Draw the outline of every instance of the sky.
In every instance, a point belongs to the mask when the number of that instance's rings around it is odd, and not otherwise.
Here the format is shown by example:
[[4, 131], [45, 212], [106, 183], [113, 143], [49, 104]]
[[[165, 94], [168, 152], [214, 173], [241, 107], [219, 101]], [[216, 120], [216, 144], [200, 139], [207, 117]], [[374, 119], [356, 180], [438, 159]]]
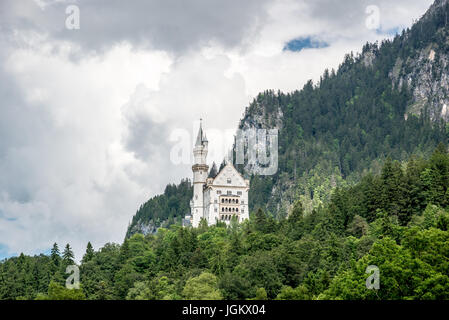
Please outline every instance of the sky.
[[433, 0], [333, 0], [134, 0], [130, 1], [110, 0], [1, 0], [0, 5], [0, 259], [22, 253], [32, 255], [47, 252], [55, 241], [62, 247], [68, 242], [74, 250], [77, 260], [81, 259], [89, 240], [96, 250], [108, 242], [122, 243], [128, 225], [139, 206], [151, 197], [162, 192], [168, 183], [179, 183], [182, 178], [191, 177], [191, 149], [201, 117], [209, 142], [209, 163], [222, 161], [246, 107], [259, 92], [269, 89], [288, 91], [299, 89], [310, 79], [317, 81], [325, 69], [337, 68], [346, 53], [359, 52], [364, 43], [390, 38], [424, 14]]

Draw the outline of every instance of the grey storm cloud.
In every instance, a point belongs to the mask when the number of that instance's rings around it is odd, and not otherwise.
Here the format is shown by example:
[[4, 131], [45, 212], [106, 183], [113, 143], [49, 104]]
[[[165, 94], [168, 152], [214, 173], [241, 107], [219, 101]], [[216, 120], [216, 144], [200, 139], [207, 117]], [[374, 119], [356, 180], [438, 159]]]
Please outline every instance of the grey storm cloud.
[[[239, 45], [250, 30], [255, 30], [260, 25], [266, 15], [265, 6], [268, 0], [191, 0], [187, 1], [171, 0], [139, 0], [127, 1], [117, 0], [39, 1], [45, 5], [39, 6], [38, 1], [22, 0], [2, 0], [0, 6], [0, 24], [2, 32], [12, 33], [18, 30], [30, 30], [44, 32], [57, 39], [77, 42], [84, 49], [101, 51], [117, 43], [127, 41], [138, 47], [144, 47], [178, 53], [211, 41], [215, 41], [227, 47], [233, 47]], [[65, 21], [68, 15], [65, 10], [68, 6], [73, 4], [79, 7], [80, 13], [80, 30], [70, 30], [66, 28]]]
[[144, 161], [149, 159], [153, 155], [165, 155], [168, 159], [169, 152], [171, 146], [167, 144], [167, 138], [170, 133], [170, 131], [166, 123], [159, 123], [155, 122], [149, 117], [143, 116], [139, 114], [130, 116], [125, 113], [129, 131], [129, 135], [123, 137], [125, 147], [134, 153], [137, 158]]

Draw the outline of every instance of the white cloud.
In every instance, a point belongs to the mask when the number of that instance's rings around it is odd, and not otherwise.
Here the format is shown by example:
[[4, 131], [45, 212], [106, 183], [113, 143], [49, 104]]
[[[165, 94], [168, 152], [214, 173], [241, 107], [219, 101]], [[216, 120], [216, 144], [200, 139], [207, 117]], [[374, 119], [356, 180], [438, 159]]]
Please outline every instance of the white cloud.
[[122, 107], [139, 82], [156, 90], [161, 73], [168, 71], [171, 61], [164, 53], [132, 51], [129, 46], [116, 47], [104, 56], [88, 58], [76, 64], [63, 54], [53, 54], [48, 46], [41, 49], [31, 48], [13, 50], [5, 63], [7, 75], [14, 79], [16, 92], [24, 101], [2, 102], [2, 126], [11, 138], [2, 142], [0, 165], [2, 200], [0, 209], [18, 220], [2, 221], [1, 243], [6, 243], [12, 252], [43, 250], [56, 240], [72, 243], [78, 253], [90, 238], [97, 246], [107, 241], [120, 241], [131, 215], [148, 194], [156, 192], [160, 188], [150, 185], [139, 185], [128, 176], [126, 169], [138, 162], [121, 144], [124, 125]]

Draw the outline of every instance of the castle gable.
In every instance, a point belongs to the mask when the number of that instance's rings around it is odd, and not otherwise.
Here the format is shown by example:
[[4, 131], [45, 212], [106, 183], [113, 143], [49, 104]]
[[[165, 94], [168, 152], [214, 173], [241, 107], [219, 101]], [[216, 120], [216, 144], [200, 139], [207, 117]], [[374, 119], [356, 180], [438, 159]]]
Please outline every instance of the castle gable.
[[194, 162], [192, 166], [193, 178], [193, 195], [190, 204], [190, 216], [186, 215], [186, 220], [182, 225], [190, 225], [195, 228], [199, 226], [201, 219], [205, 219], [208, 225], [212, 225], [220, 221], [229, 225], [233, 218], [237, 218], [239, 222], [249, 219], [249, 202], [248, 198], [249, 184], [249, 180], [245, 179], [235, 168], [231, 162], [227, 163], [214, 178], [208, 178], [208, 168], [207, 164], [208, 142], [200, 121], [200, 127], [197, 139], [193, 150], [194, 158]]
[[212, 185], [217, 186], [225, 186], [242, 187], [246, 187], [246, 181], [241, 175], [234, 167], [232, 164], [228, 163], [218, 174], [215, 178], [212, 184]]

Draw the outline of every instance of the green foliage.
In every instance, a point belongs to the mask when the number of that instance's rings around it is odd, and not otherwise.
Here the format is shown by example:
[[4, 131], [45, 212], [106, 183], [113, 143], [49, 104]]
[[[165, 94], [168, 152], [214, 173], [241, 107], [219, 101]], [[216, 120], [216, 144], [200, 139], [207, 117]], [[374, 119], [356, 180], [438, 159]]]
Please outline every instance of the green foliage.
[[198, 277], [194, 277], [187, 280], [186, 284], [183, 290], [183, 295], [185, 299], [192, 300], [221, 300], [222, 296], [218, 288], [218, 281], [215, 275], [207, 272], [202, 272]]
[[59, 249], [57, 243], [54, 243], [52, 248], [51, 251], [51, 259], [56, 266], [58, 266], [60, 261], [60, 254]]
[[254, 299], [255, 300], [267, 300], [267, 293], [265, 289], [263, 288], [258, 288], [256, 291], [256, 295]]
[[74, 254], [69, 244], [66, 244], [62, 256], [63, 262], [65, 266], [72, 265], [74, 264]]
[[[449, 299], [449, 284], [447, 256], [447, 247], [449, 234], [436, 229], [432, 228], [424, 231], [409, 230], [405, 233], [401, 244], [387, 237], [376, 241], [368, 254], [358, 261], [353, 267], [334, 278], [328, 290], [320, 295], [319, 299], [380, 299], [384, 300], [391, 299]], [[376, 265], [380, 271], [380, 290], [367, 290], [364, 282], [367, 276], [365, 272], [368, 265]]]
[[142, 281], [137, 281], [139, 282], [135, 282], [134, 287], [130, 288], [126, 297], [126, 300], [151, 300], [154, 296], [148, 285], [144, 282]]
[[53, 281], [51, 281], [48, 287], [48, 295], [43, 294], [39, 294], [36, 296], [36, 300], [84, 300], [85, 296], [82, 289], [68, 289], [60, 285]]
[[92, 245], [89, 241], [86, 248], [85, 256], [84, 254], [82, 261], [84, 263], [89, 261], [93, 258], [94, 254], [93, 246]]
[[[80, 268], [82, 290], [64, 289], [65, 265], [73, 256], [69, 244], [65, 248], [60, 267], [56, 244], [50, 255], [30, 257], [23, 255], [0, 262], [0, 298], [7, 299], [267, 299], [449, 299], [449, 215], [446, 201], [433, 204], [436, 198], [434, 193], [446, 192], [449, 182], [445, 177], [446, 171], [441, 169], [449, 158], [445, 151], [437, 150], [429, 160], [413, 158], [406, 164], [398, 167], [397, 162], [388, 160], [378, 176], [369, 176], [353, 187], [340, 188], [333, 194], [330, 204], [306, 214], [300, 201], [296, 201], [287, 218], [276, 220], [261, 209], [251, 214], [251, 219], [241, 224], [208, 226], [204, 223], [196, 229], [173, 226], [168, 229], [160, 228], [156, 235], [134, 234], [121, 245], [107, 244], [97, 252], [88, 244]], [[366, 289], [366, 267], [375, 264], [380, 270], [380, 290]], [[427, 180], [415, 179], [430, 171], [434, 173], [425, 176]]]
[[307, 287], [303, 286], [298, 286], [297, 288], [293, 289], [292, 287], [288, 286], [284, 286], [279, 293], [276, 298], [278, 300], [308, 300], [312, 298], [309, 294]]
[[[301, 201], [296, 200], [286, 218], [276, 219], [261, 209], [251, 213], [251, 219], [241, 224], [233, 223], [228, 226], [221, 224], [210, 226], [203, 222], [197, 230], [174, 225], [167, 229], [161, 227], [155, 235], [136, 234], [125, 240], [122, 245], [107, 244], [96, 252], [89, 243], [80, 265], [81, 291], [65, 290], [65, 265], [74, 257], [68, 244], [61, 259], [55, 244], [49, 256], [42, 255], [33, 257], [22, 255], [0, 262], [0, 299], [157, 299], [345, 299], [449, 299], [449, 289], [449, 210], [447, 202], [437, 199], [435, 195], [447, 190], [449, 186], [443, 164], [449, 160], [449, 155], [440, 148], [427, 160], [414, 157], [399, 167], [397, 162], [388, 160], [378, 175], [369, 175], [358, 184], [336, 190], [332, 196], [329, 204], [309, 213], [305, 213]], [[366, 289], [366, 267], [374, 264], [380, 268], [380, 290]]]
[[185, 179], [177, 186], [173, 184], [167, 185], [162, 195], [155, 196], [142, 205], [133, 217], [132, 221], [127, 230], [126, 238], [131, 237], [134, 233], [139, 232], [138, 225], [143, 222], [147, 223], [152, 222], [153, 227], [160, 227], [164, 221], [172, 224], [184, 217], [191, 210], [189, 205], [193, 192], [193, 188], [189, 180]]

